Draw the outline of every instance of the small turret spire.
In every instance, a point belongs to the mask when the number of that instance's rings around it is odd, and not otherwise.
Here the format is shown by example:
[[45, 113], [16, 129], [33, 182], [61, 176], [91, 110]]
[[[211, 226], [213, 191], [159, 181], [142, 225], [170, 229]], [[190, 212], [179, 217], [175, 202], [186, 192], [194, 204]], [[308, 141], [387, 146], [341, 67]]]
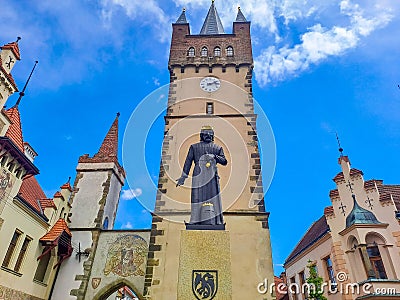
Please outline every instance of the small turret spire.
[[200, 35], [206, 35], [225, 34], [224, 29], [222, 23], [215, 6], [214, 4], [214, 0], [212, 0], [212, 3], [209, 10], [201, 30]]
[[243, 14], [241, 10], [240, 6], [238, 6], [238, 11], [237, 16], [235, 22], [247, 22], [247, 20]]
[[120, 114], [119, 112], [118, 112], [115, 119], [110, 128], [101, 145], [99, 150], [94, 156], [94, 158], [103, 158], [107, 160], [110, 159], [115, 160], [117, 163], [118, 147], [118, 121]]
[[[39, 61], [35, 61], [35, 63], [27, 80], [24, 86], [22, 91], [19, 93], [19, 97], [17, 101], [14, 106], [17, 107], [18, 107], [21, 101], [23, 96], [25, 95], [25, 91], [30, 80], [33, 73], [38, 62]], [[21, 38], [17, 39], [17, 43], [18, 41], [18, 40]]]
[[183, 7], [182, 11], [181, 15], [180, 15], [175, 24], [186, 24], [188, 23], [186, 17], [186, 9], [184, 8]]

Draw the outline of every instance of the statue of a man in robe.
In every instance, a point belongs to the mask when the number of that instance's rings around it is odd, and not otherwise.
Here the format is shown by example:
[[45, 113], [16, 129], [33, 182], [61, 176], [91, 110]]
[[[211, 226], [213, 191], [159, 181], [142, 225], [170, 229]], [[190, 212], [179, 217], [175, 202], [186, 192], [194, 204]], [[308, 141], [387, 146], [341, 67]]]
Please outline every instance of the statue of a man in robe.
[[190, 146], [184, 165], [182, 175], [177, 181], [177, 186], [183, 185], [185, 180], [188, 176], [193, 162], [194, 166], [192, 177], [191, 200], [191, 217], [189, 225], [223, 225], [222, 207], [221, 203], [220, 194], [219, 178], [217, 170], [217, 164], [226, 165], [227, 163], [222, 147], [214, 143], [214, 132], [211, 126], [203, 126], [200, 133], [200, 142]]

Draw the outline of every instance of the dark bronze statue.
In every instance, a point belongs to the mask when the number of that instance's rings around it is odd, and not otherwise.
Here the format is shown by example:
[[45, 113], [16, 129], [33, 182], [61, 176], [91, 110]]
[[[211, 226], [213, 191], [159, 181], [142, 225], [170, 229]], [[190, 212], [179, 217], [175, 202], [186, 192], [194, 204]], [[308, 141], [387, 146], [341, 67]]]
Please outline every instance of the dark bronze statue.
[[182, 175], [178, 180], [176, 186], [183, 185], [190, 171], [193, 161], [195, 165], [192, 176], [191, 201], [191, 217], [189, 225], [224, 225], [223, 220], [220, 193], [219, 178], [217, 170], [217, 164], [226, 165], [227, 163], [222, 147], [213, 143], [214, 137], [214, 132], [211, 126], [203, 126], [200, 133], [200, 142], [190, 146], [184, 165]]

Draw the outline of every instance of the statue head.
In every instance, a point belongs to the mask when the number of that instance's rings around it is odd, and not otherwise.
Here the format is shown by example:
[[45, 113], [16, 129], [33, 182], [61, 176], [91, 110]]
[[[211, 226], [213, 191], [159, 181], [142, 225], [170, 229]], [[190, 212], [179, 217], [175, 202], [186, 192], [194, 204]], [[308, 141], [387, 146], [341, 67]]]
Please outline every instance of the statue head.
[[200, 140], [204, 142], [209, 143], [213, 141], [214, 141], [214, 132], [212, 127], [210, 126], [203, 126], [201, 129], [200, 136]]

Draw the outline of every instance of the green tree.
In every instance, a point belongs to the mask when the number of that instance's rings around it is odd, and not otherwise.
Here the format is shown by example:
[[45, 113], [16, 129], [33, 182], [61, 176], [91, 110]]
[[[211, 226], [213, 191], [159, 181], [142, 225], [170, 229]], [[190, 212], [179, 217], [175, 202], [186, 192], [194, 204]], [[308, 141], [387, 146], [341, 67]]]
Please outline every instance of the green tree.
[[323, 285], [323, 278], [319, 276], [316, 267], [316, 265], [310, 260], [309, 259], [307, 267], [309, 271], [309, 276], [306, 281], [310, 285], [310, 289], [308, 295], [308, 299], [311, 300], [327, 300], [327, 298], [323, 295], [324, 293], [322, 283]]

